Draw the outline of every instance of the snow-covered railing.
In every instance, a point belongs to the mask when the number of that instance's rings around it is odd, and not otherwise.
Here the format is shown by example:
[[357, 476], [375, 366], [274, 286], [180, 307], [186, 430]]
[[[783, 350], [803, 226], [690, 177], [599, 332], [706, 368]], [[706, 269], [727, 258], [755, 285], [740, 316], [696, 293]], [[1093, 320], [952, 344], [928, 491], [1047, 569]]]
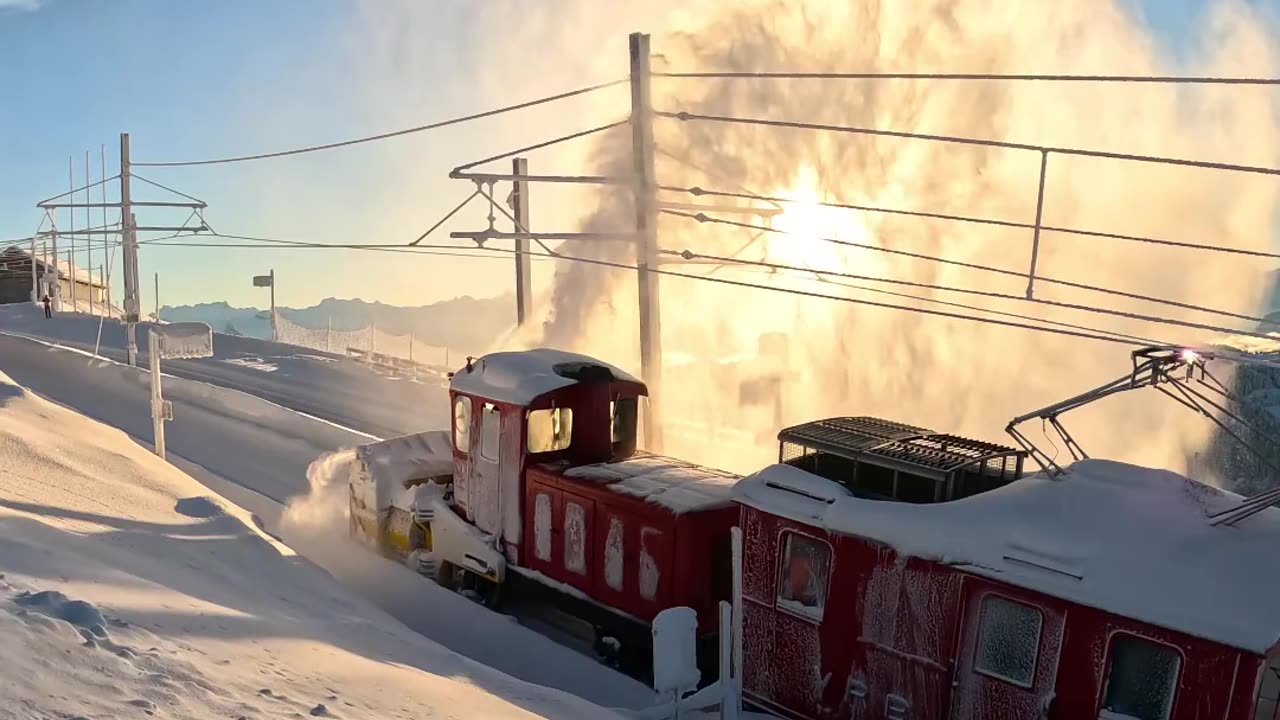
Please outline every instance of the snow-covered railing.
[[426, 343], [411, 334], [395, 334], [371, 325], [355, 330], [316, 329], [303, 326], [291, 321], [277, 311], [275, 326], [278, 341], [289, 344], [330, 352], [351, 354], [352, 350], [381, 354], [414, 362], [429, 367], [450, 368], [452, 363], [466, 357], [466, 352]]

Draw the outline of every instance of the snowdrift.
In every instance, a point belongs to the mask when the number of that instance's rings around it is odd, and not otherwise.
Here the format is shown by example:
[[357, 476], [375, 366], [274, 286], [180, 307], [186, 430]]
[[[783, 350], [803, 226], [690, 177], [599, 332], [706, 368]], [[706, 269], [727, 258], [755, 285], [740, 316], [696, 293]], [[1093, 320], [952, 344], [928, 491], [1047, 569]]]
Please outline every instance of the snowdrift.
[[32, 395], [0, 372], [0, 651], [7, 660], [4, 683], [0, 683], [0, 707], [24, 717], [109, 717], [143, 715], [191, 719], [270, 716], [369, 717], [606, 718], [613, 714], [570, 695], [518, 681], [442, 648], [367, 605], [289, 549], [254, 529], [247, 515], [123, 434]]

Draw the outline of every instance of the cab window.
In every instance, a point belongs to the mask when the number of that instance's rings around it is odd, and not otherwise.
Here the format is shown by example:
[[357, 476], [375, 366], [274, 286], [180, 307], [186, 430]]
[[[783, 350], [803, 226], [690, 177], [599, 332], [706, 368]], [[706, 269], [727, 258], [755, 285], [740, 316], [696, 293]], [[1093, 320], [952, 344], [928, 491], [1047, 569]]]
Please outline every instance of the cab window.
[[457, 396], [454, 405], [454, 435], [455, 449], [464, 454], [468, 453], [470, 449], [469, 435], [471, 415], [471, 399], [466, 396]]
[[569, 447], [572, 439], [573, 419], [572, 408], [552, 408], [529, 411], [527, 415], [527, 448], [529, 453], [542, 453], [559, 451]]
[[782, 564], [779, 578], [778, 607], [809, 617], [815, 620], [821, 620], [824, 608], [830, 570], [831, 550], [827, 544], [807, 536], [788, 531], [782, 535]]

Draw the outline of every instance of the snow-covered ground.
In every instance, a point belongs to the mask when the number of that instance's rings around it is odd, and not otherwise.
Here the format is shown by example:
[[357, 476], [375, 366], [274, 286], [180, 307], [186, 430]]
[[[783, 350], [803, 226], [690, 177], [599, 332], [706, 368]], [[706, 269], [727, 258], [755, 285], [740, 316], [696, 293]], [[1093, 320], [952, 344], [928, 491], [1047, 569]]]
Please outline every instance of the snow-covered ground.
[[[126, 435], [45, 400], [0, 374], [0, 647], [6, 662], [0, 685], [0, 714], [42, 718], [159, 716], [176, 718], [339, 717], [355, 718], [510, 717], [605, 718], [613, 713], [565, 693], [514, 679], [425, 639], [369, 605], [290, 549], [254, 529], [251, 517]], [[419, 591], [420, 610], [449, 615], [454, 623], [477, 622], [478, 615], [457, 614], [456, 597]], [[505, 651], [522, 652], [527, 633], [505, 632]], [[541, 659], [548, 666], [564, 661], [550, 652]]]
[[[290, 497], [308, 493], [307, 466], [322, 453], [368, 441], [368, 436], [319, 419], [294, 412], [248, 394], [184, 378], [165, 377], [165, 395], [176, 407], [166, 434], [170, 461], [255, 516], [254, 521], [330, 572], [345, 585], [418, 632], [463, 655], [525, 681], [567, 691], [605, 705], [634, 708], [646, 705], [652, 696], [648, 689], [589, 658], [443, 589], [403, 567], [348, 544], [344, 538], [345, 520], [326, 514], [324, 504], [307, 506], [310, 513], [294, 513], [291, 522], [285, 522], [285, 506]], [[49, 343], [0, 334], [0, 370], [40, 395], [125, 431], [117, 437], [133, 451], [148, 448], [151, 436], [146, 372]], [[166, 375], [178, 363], [164, 363]]]
[[[166, 373], [248, 392], [272, 402], [375, 435], [386, 437], [447, 425], [448, 411], [443, 379], [415, 381], [386, 376], [339, 356], [285, 344], [215, 333], [214, 358], [166, 362]], [[117, 321], [80, 314], [62, 313], [47, 321], [36, 307], [24, 304], [0, 305], [0, 332], [35, 338], [102, 355], [123, 363], [127, 358], [124, 326]], [[146, 334], [149, 324], [138, 325], [139, 365], [146, 366]]]

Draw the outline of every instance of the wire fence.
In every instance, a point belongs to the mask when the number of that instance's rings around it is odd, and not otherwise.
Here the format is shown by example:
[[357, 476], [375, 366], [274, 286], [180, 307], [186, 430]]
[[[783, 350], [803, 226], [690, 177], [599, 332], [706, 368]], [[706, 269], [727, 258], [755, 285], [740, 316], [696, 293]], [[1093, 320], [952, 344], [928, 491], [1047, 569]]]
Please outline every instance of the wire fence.
[[448, 369], [465, 360], [468, 351], [428, 343], [411, 333], [401, 334], [390, 332], [372, 325], [353, 330], [337, 330], [330, 327], [319, 329], [307, 327], [294, 322], [277, 312], [275, 316], [277, 338], [279, 342], [338, 354], [359, 354], [378, 353], [436, 368]]

